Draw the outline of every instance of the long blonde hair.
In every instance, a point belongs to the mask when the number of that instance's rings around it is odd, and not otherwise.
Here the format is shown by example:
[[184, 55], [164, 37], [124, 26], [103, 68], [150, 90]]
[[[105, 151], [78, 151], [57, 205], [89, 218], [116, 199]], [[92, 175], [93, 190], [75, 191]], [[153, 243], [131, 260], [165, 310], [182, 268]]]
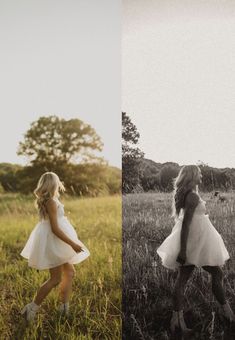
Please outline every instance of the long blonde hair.
[[192, 190], [195, 185], [196, 179], [200, 170], [199, 166], [193, 165], [186, 165], [181, 168], [179, 173], [177, 177], [175, 178], [174, 183], [173, 199], [172, 206], [172, 215], [175, 219], [179, 216], [180, 210], [184, 207], [185, 195]]
[[34, 191], [36, 198], [35, 204], [39, 212], [39, 216], [42, 218], [46, 218], [47, 214], [46, 205], [47, 201], [51, 198], [58, 197], [60, 196], [59, 191], [65, 192], [65, 188], [63, 184], [60, 180], [58, 176], [58, 175], [53, 172], [45, 172], [40, 178]]

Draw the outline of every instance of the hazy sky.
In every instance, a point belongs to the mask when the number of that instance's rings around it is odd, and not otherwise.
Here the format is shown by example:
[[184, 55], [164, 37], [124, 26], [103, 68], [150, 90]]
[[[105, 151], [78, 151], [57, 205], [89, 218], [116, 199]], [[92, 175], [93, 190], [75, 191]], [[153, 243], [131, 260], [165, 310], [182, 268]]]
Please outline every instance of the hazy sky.
[[235, 167], [235, 1], [209, 0], [178, 0], [124, 0], [123, 13], [122, 70], [122, 110], [127, 112], [137, 126], [141, 136], [139, 146], [145, 153], [145, 157], [159, 162], [174, 161], [183, 164], [196, 163], [199, 159], [212, 166], [221, 167]]
[[119, 0], [36, 0], [0, 0], [0, 91], [1, 95], [0, 106], [0, 162], [13, 162], [22, 164], [24, 158], [16, 156], [16, 149], [20, 141], [32, 122], [40, 117], [53, 114], [68, 119], [76, 117], [91, 125], [100, 136], [105, 145], [102, 155], [112, 165], [121, 166], [121, 51], [121, 6]]

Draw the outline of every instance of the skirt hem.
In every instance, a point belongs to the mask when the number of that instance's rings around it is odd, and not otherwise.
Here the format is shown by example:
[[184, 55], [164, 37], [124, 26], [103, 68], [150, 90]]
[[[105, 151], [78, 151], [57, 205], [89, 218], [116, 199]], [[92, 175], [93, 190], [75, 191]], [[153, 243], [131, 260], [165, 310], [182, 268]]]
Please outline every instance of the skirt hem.
[[25, 255], [19, 254], [23, 257], [28, 260], [28, 266], [38, 270], [44, 270], [54, 268], [63, 264], [67, 263], [74, 264], [78, 264], [85, 260], [86, 259], [90, 256], [90, 253], [89, 253], [85, 256], [84, 256], [77, 260], [72, 260], [74, 256], [71, 259], [71, 257], [68, 259], [67, 260], [65, 259], [59, 262], [57, 263], [59, 264], [48, 265], [42, 266], [38, 266], [31, 263], [30, 263], [29, 259], [30, 258]]
[[[200, 268], [204, 266], [217, 266], [221, 267], [225, 265], [226, 261], [227, 261], [231, 258], [230, 257], [229, 255], [228, 257], [224, 258], [221, 262], [217, 263], [209, 261], [205, 261], [201, 263], [197, 263], [192, 261], [185, 264], [183, 266], [188, 266], [193, 265], [198, 268]], [[164, 259], [161, 264], [162, 264], [165, 268], [173, 270], [177, 269], [182, 266], [180, 263], [175, 262], [177, 263], [171, 265], [166, 263], [164, 263]]]

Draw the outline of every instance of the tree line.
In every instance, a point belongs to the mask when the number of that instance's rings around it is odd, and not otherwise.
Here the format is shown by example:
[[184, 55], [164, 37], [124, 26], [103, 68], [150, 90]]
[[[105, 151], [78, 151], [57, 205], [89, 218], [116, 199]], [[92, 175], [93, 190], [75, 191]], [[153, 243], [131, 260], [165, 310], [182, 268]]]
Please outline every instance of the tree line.
[[[172, 162], [168, 162], [163, 164], [144, 158], [144, 153], [137, 147], [140, 136], [137, 128], [126, 112], [122, 112], [122, 193], [156, 191], [169, 192], [173, 190], [173, 180], [178, 175], [180, 168], [179, 164]], [[221, 190], [226, 191], [235, 189], [235, 169], [228, 168], [222, 169], [214, 168], [203, 162], [199, 161], [197, 165], [200, 167], [203, 176], [200, 190], [206, 191]]]
[[41, 118], [31, 124], [24, 136], [24, 140], [19, 143], [17, 154], [27, 157], [28, 163], [25, 167], [17, 164], [4, 163], [0, 163], [0, 192], [20, 192], [25, 194], [32, 193], [36, 186], [38, 180], [45, 171], [51, 171], [56, 172], [63, 182], [69, 194], [91, 196], [96, 196], [102, 194], [113, 194], [120, 193], [121, 189], [121, 170], [116, 167], [109, 166], [103, 158], [95, 156], [94, 151], [101, 151], [104, 145], [96, 132], [91, 126], [78, 119], [65, 120], [54, 115]]

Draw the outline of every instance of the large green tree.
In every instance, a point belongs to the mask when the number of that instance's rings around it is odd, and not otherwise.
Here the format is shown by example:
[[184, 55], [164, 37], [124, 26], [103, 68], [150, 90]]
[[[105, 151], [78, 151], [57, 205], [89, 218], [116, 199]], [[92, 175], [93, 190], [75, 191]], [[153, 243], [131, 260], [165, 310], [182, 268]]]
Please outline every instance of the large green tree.
[[136, 127], [133, 123], [130, 118], [126, 113], [127, 112], [122, 112], [122, 188], [123, 192], [131, 192], [135, 187], [140, 186], [140, 170], [139, 163], [145, 154], [136, 146], [139, 140], [140, 135]]
[[46, 117], [41, 117], [36, 121], [32, 123], [29, 129], [24, 136], [24, 141], [19, 143], [18, 155], [22, 155], [27, 156], [32, 164], [51, 164], [49, 163], [58, 164], [63, 164], [72, 162], [77, 157], [91, 157], [92, 151], [97, 150], [101, 151], [103, 146], [100, 138], [91, 126], [78, 119], [73, 119], [67, 120], [53, 115]]

